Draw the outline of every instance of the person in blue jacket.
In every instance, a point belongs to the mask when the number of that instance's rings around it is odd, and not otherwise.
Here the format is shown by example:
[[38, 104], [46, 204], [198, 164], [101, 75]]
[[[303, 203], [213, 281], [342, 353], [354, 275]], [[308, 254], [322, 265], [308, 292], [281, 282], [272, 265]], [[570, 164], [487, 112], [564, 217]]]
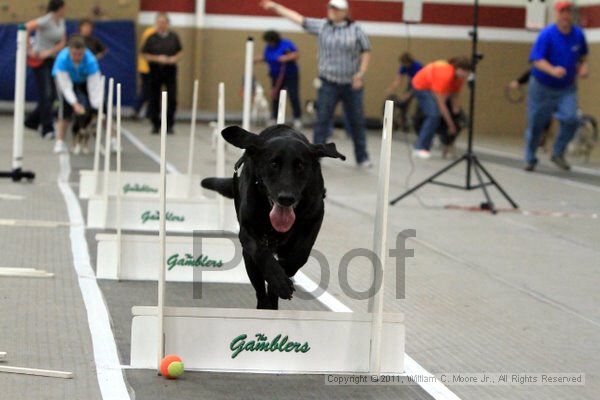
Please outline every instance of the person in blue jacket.
[[[67, 152], [67, 147], [64, 141], [69, 122], [75, 115], [76, 126], [84, 128], [91, 121], [91, 114], [97, 110], [101, 102], [102, 93], [101, 80], [101, 74], [97, 59], [90, 50], [86, 48], [84, 38], [80, 36], [73, 36], [69, 39], [68, 47], [59, 52], [52, 70], [52, 74], [56, 81], [62, 103], [63, 117], [59, 123], [54, 150], [55, 153]], [[74, 135], [78, 134], [74, 128]]]
[[555, 3], [556, 17], [556, 23], [548, 26], [540, 33], [531, 51], [529, 60], [532, 65], [531, 78], [529, 82], [527, 105], [528, 128], [526, 134], [525, 158], [527, 171], [533, 171], [538, 161], [536, 153], [543, 130], [554, 115], [560, 122], [560, 130], [553, 147], [551, 160], [560, 168], [567, 171], [571, 168], [565, 159], [564, 155], [568, 145], [574, 136], [578, 125], [577, 110], [577, 95], [576, 78], [588, 76], [588, 66], [586, 60], [588, 49], [587, 43], [582, 29], [574, 24], [573, 17], [573, 4], [568, 1], [560, 1]]
[[272, 118], [276, 120], [278, 111], [279, 95], [281, 90], [285, 89], [292, 106], [295, 128], [301, 128], [301, 108], [299, 96], [299, 69], [297, 63], [299, 57], [299, 53], [297, 48], [291, 40], [284, 38], [276, 31], [270, 30], [264, 33], [263, 38], [266, 44], [263, 55], [256, 60], [267, 62], [269, 69], [269, 73], [272, 83]]

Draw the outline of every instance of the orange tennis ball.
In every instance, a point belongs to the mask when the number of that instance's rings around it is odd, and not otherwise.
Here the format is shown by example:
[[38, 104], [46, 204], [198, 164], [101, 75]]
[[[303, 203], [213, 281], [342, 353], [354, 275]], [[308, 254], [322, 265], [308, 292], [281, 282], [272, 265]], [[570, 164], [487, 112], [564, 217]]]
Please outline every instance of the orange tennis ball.
[[162, 376], [166, 378], [171, 379], [177, 378], [182, 375], [184, 371], [184, 367], [181, 358], [175, 355], [166, 355], [162, 360], [160, 364], [160, 372]]

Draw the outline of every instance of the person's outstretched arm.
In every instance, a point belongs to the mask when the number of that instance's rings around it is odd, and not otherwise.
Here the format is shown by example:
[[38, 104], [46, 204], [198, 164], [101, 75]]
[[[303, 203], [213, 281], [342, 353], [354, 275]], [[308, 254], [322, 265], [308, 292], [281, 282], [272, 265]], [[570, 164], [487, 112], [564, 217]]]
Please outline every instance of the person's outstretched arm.
[[398, 74], [396, 74], [395, 78], [389, 86], [386, 92], [389, 95], [391, 95], [401, 86], [403, 78], [402, 75]]
[[304, 16], [295, 11], [288, 8], [273, 1], [261, 0], [260, 3], [261, 7], [268, 11], [271, 11], [299, 25], [304, 25]]

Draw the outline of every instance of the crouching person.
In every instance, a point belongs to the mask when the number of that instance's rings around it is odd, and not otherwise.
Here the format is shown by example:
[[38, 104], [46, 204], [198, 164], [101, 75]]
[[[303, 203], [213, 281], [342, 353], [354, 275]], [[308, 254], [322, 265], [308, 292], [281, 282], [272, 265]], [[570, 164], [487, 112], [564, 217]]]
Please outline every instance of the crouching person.
[[63, 153], [68, 151], [65, 142], [65, 136], [72, 119], [74, 119], [73, 132], [75, 139], [75, 149], [77, 153], [83, 144], [85, 153], [87, 149], [88, 134], [83, 137], [84, 144], [79, 142], [83, 138], [78, 134], [90, 124], [92, 117], [97, 111], [101, 101], [101, 76], [99, 66], [96, 58], [90, 50], [86, 48], [84, 38], [80, 36], [72, 36], [68, 43], [68, 47], [62, 50], [58, 55], [53, 68], [52, 74], [56, 81], [62, 103], [61, 107], [63, 115], [58, 124], [57, 138], [54, 149], [54, 153]]
[[[414, 147], [413, 155], [418, 158], [429, 158], [434, 137], [443, 118], [447, 126], [447, 134], [454, 136], [459, 132], [453, 118], [453, 113], [458, 114], [460, 108], [459, 104], [459, 94], [465, 80], [472, 70], [471, 61], [465, 57], [454, 57], [447, 61], [443, 60], [432, 62], [421, 69], [413, 78], [412, 84], [419, 108], [425, 117], [418, 133], [418, 139]], [[449, 99], [451, 107], [446, 106]]]

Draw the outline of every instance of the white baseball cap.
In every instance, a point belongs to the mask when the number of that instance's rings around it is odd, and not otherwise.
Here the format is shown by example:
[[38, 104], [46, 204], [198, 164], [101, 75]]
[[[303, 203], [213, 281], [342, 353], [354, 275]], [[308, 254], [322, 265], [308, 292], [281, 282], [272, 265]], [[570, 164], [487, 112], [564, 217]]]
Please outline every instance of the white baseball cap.
[[328, 4], [329, 7], [332, 7], [341, 10], [346, 10], [349, 8], [348, 1], [346, 0], [330, 0]]

